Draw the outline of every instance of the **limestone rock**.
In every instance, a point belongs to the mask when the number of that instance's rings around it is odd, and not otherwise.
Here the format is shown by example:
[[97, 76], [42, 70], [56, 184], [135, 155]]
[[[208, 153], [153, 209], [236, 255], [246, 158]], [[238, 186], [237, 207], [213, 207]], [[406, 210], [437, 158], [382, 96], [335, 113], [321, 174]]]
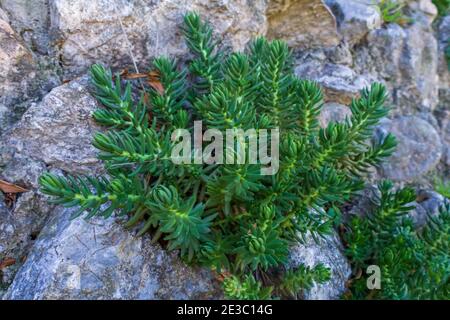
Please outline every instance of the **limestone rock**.
[[[98, 167], [99, 162], [96, 157], [96, 152], [91, 143], [93, 134], [100, 129], [92, 119], [92, 113], [98, 106], [95, 98], [90, 95], [87, 85], [87, 77], [74, 81], [54, 89], [38, 104], [33, 104], [22, 117], [21, 121], [11, 129], [3, 144], [13, 149], [8, 152], [14, 152], [14, 160], [26, 156], [43, 162], [47, 165], [59, 168], [69, 172], [75, 172], [84, 173]], [[6, 168], [4, 174], [9, 173]]]
[[10, 15], [11, 24], [15, 31], [21, 35], [29, 49], [34, 50], [42, 54], [49, 54], [50, 43], [49, 26], [50, 22], [49, 15], [49, 0], [0, 0], [1, 7]]
[[198, 11], [204, 19], [209, 21], [220, 38], [224, 38], [222, 45], [237, 50], [242, 50], [250, 39], [259, 34], [264, 34], [266, 30], [266, 19], [265, 15], [266, 5], [265, 1], [233, 1], [221, 0], [217, 1], [201, 0], [188, 1], [158, 0], [143, 0], [131, 1], [115, 0], [111, 1], [89, 0], [72, 1], [68, 0], [52, 0], [50, 8], [51, 33], [59, 45], [58, 49], [66, 76], [82, 74], [92, 63], [100, 62], [112, 67], [132, 66], [131, 52], [141, 68], [148, 68], [148, 63], [152, 57], [163, 55], [169, 55], [173, 57], [180, 57], [186, 53], [186, 49], [180, 28], [183, 15], [188, 11]]
[[383, 177], [398, 181], [411, 181], [425, 174], [436, 167], [440, 160], [442, 155], [442, 144], [439, 135], [435, 129], [426, 121], [414, 116], [404, 116], [391, 120], [385, 119], [377, 130], [377, 134], [390, 132], [394, 134], [398, 141], [398, 145], [394, 154], [381, 167], [381, 173]]
[[[87, 79], [84, 78], [56, 88], [44, 98], [42, 102], [31, 106], [20, 121], [12, 128], [0, 143], [0, 179], [23, 186], [30, 191], [19, 195], [14, 207], [3, 212], [0, 216], [0, 260], [6, 257], [14, 257], [18, 262], [22, 259], [45, 223], [52, 209], [44, 196], [38, 192], [38, 178], [44, 171], [58, 169], [62, 169], [71, 173], [98, 173], [101, 169], [101, 165], [96, 156], [96, 152], [91, 145], [92, 134], [100, 128], [94, 124], [91, 118], [91, 113], [98, 107], [95, 99], [89, 94], [87, 86]], [[8, 278], [2, 280], [8, 283]]]
[[438, 58], [437, 43], [430, 28], [419, 23], [415, 23], [407, 28], [403, 28], [396, 24], [389, 24], [384, 28], [371, 31], [367, 37], [367, 45], [358, 47], [355, 53], [355, 70], [359, 75], [372, 74], [378, 81], [386, 83], [392, 95], [393, 101], [397, 107], [396, 114], [413, 114], [418, 111], [425, 112], [433, 111], [438, 101], [438, 78], [437, 74]]
[[184, 299], [219, 298], [221, 292], [211, 273], [205, 270], [190, 268], [181, 261], [176, 253], [169, 253], [157, 244], [152, 244], [148, 237], [136, 237], [113, 219], [95, 219], [87, 221], [80, 219], [69, 221], [70, 211], [66, 210], [58, 210], [40, 234], [25, 263], [19, 271], [3, 299], [169, 299]]
[[35, 100], [39, 98], [53, 87], [59, 80], [56, 76], [47, 70], [41, 70], [33, 54], [25, 45], [18, 35], [5, 20], [0, 20], [0, 124], [0, 136], [10, 126], [18, 120], [28, 107], [31, 100]]
[[340, 40], [337, 30], [336, 22], [335, 18], [327, 6], [320, 0], [271, 0], [267, 12], [269, 25], [267, 35], [270, 38], [283, 39], [292, 47], [300, 48], [304, 49], [322, 47], [330, 47], [338, 45]]
[[380, 12], [377, 10], [372, 1], [350, 0], [327, 0], [326, 3], [329, 6], [336, 17], [339, 31], [343, 36], [346, 41], [352, 44], [355, 44], [361, 41], [370, 31], [381, 27], [382, 23]]
[[316, 60], [313, 60], [308, 62], [298, 64], [294, 71], [299, 77], [316, 81], [323, 87], [326, 101], [336, 102], [342, 104], [347, 105], [351, 103], [352, 99], [358, 97], [361, 90], [370, 85], [368, 79], [355, 73], [352, 69], [346, 66], [329, 63], [322, 63]]
[[331, 269], [331, 279], [327, 282], [323, 284], [315, 285], [311, 289], [304, 293], [304, 298], [308, 300], [322, 300], [339, 299], [346, 290], [346, 284], [351, 274], [351, 268], [346, 258], [343, 253], [343, 248], [338, 236], [334, 234], [321, 239], [318, 243], [310, 236], [307, 236], [304, 244], [298, 244], [291, 248], [289, 260], [290, 267], [294, 268], [301, 264], [308, 266], [313, 267], [320, 263]]

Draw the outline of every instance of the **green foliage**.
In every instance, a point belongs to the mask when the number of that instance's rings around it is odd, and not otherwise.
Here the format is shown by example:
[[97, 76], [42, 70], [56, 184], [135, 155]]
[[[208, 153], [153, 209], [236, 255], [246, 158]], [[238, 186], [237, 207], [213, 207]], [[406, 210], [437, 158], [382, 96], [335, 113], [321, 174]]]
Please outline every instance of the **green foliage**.
[[437, 192], [443, 196], [450, 199], [450, 181], [445, 182], [441, 179], [436, 179], [434, 182], [434, 187], [436, 191]]
[[344, 237], [347, 244], [347, 253], [353, 263], [355, 270], [360, 270], [364, 272], [369, 265], [378, 265], [381, 270], [381, 290], [371, 290], [367, 289], [365, 277], [356, 278], [351, 288], [351, 297], [357, 299], [364, 299], [370, 297], [374, 299], [448, 299], [450, 290], [450, 258], [449, 254], [450, 234], [450, 206], [444, 206], [438, 216], [429, 218], [427, 225], [419, 231], [416, 230], [411, 219], [405, 215], [412, 209], [410, 203], [415, 200], [415, 192], [408, 188], [393, 192], [391, 182], [382, 182], [379, 186], [381, 196], [375, 199], [376, 209], [365, 217], [355, 216], [348, 225], [348, 231]]
[[[100, 216], [109, 217], [115, 212], [129, 218], [125, 227], [139, 227], [139, 235], [150, 231], [155, 241], [161, 238], [168, 249], [179, 250], [184, 259], [209, 267], [224, 276], [224, 289], [227, 297], [269, 299], [283, 292], [290, 294], [309, 288], [315, 282], [325, 282], [329, 277], [329, 271], [322, 265], [311, 268], [301, 267], [273, 280], [273, 271], [287, 262], [289, 245], [310, 235], [316, 238], [329, 234], [340, 219], [338, 207], [364, 186], [362, 178], [371, 166], [378, 164], [392, 153], [396, 144], [394, 137], [389, 135], [373, 141], [373, 128], [387, 113], [385, 88], [378, 83], [361, 92], [361, 97], [353, 101], [351, 106], [352, 116], [342, 123], [332, 123], [321, 129], [317, 118], [323, 105], [323, 95], [317, 83], [297, 78], [294, 73], [291, 53], [284, 42], [257, 38], [245, 53], [226, 54], [218, 50], [210, 26], [191, 12], [185, 16], [184, 35], [193, 55], [188, 71], [178, 67], [176, 62], [164, 56], [153, 61], [152, 72], [158, 75], [163, 90], [147, 87], [137, 100], [132, 93], [132, 86], [100, 65], [91, 67], [91, 77], [96, 90], [94, 94], [104, 106], [94, 114], [95, 120], [106, 127], [105, 133], [96, 133], [93, 144], [99, 151], [99, 158], [104, 161], [108, 178], [43, 175], [40, 180], [43, 192], [50, 195], [53, 203], [79, 207], [74, 217], [86, 213], [86, 217]], [[182, 128], [192, 129], [193, 120], [202, 120], [207, 129], [280, 129], [280, 170], [272, 176], [261, 175], [262, 164], [175, 164], [170, 160], [174, 144], [171, 140], [172, 129]]]
[[394, 0], [381, 0], [376, 2], [375, 6], [378, 10], [382, 18], [385, 23], [396, 23], [402, 25], [411, 22], [411, 18], [410, 18], [403, 13], [404, 4], [402, 2]]
[[438, 10], [440, 16], [444, 16], [450, 13], [450, 0], [433, 0], [432, 2], [434, 3]]
[[302, 265], [295, 270], [288, 270], [282, 283], [281, 288], [291, 295], [295, 296], [299, 291], [310, 289], [315, 282], [321, 284], [326, 282], [331, 278], [330, 270], [322, 264], [319, 264], [312, 268]]
[[242, 281], [237, 276], [232, 275], [224, 279], [223, 286], [224, 292], [226, 297], [231, 299], [250, 300], [266, 300], [271, 298], [272, 292], [273, 287], [268, 287], [262, 288], [261, 283], [255, 280], [255, 278], [251, 275], [246, 275]]

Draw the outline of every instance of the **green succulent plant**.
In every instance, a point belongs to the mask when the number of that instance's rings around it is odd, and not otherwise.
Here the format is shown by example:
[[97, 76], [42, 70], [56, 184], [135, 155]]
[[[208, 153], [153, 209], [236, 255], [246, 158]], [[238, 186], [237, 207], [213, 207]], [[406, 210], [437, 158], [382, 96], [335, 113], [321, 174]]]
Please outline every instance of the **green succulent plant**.
[[[308, 267], [301, 265], [287, 272], [282, 271], [287, 262], [290, 245], [311, 235], [316, 238], [330, 234], [340, 218], [338, 207], [363, 187], [363, 178], [371, 167], [378, 164], [392, 153], [396, 145], [395, 138], [390, 134], [374, 139], [373, 130], [381, 118], [387, 115], [386, 90], [381, 84], [375, 84], [361, 92], [360, 96], [351, 103], [352, 116], [340, 123], [331, 123], [325, 128], [319, 128], [318, 117], [323, 104], [323, 95], [317, 83], [300, 79], [294, 74], [292, 54], [283, 41], [269, 41], [262, 37], [253, 41], [245, 52], [227, 53], [218, 49], [211, 27], [195, 13], [185, 15], [183, 31], [193, 58], [185, 69], [168, 57], [157, 57], [151, 65], [152, 73], [158, 75], [158, 86], [145, 87], [136, 98], [132, 85], [101, 65], [92, 65], [91, 76], [95, 95], [102, 106], [92, 117], [105, 128], [105, 132], [96, 134], [93, 141], [107, 173], [104, 177], [62, 176], [46, 173], [40, 179], [41, 189], [55, 204], [78, 208], [73, 218], [83, 215], [87, 218], [119, 216], [128, 217], [125, 227], [139, 229], [138, 234], [151, 233], [155, 242], [160, 240], [170, 250], [178, 250], [185, 261], [209, 267], [223, 277], [224, 293], [229, 298], [263, 299], [294, 295], [330, 278], [330, 271], [323, 265]], [[192, 130], [194, 120], [202, 120], [206, 129], [280, 130], [279, 171], [271, 175], [260, 174], [264, 164], [218, 164], [174, 163], [171, 157], [174, 146], [172, 131], [181, 128]]]

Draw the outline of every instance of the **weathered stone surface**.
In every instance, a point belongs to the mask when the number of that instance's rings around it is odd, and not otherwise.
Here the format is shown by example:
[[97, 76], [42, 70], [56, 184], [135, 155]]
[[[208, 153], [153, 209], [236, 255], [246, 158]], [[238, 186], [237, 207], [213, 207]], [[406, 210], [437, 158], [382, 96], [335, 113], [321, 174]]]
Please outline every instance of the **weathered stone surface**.
[[283, 39], [292, 47], [307, 49], [307, 48], [330, 47], [338, 45], [340, 40], [337, 30], [336, 22], [335, 18], [327, 6], [320, 0], [273, 0], [269, 2], [269, 7], [267, 12], [269, 25], [267, 34], [269, 38]]
[[0, 134], [15, 120], [24, 112], [14, 104], [18, 101], [23, 100], [22, 97], [28, 93], [31, 81], [35, 78], [35, 74], [36, 70], [32, 54], [26, 49], [8, 23], [4, 20], [0, 20], [0, 110]]
[[219, 287], [210, 273], [204, 270], [190, 268], [181, 261], [176, 253], [169, 253], [156, 244], [152, 244], [149, 238], [135, 237], [121, 225], [113, 220], [95, 219], [88, 221], [81, 219], [69, 221], [69, 210], [57, 210], [51, 220], [42, 231], [36, 243], [28, 256], [26, 263], [21, 267], [12, 285], [7, 292], [3, 299], [192, 299], [221, 297]]
[[409, 217], [411, 217], [416, 227], [419, 228], [423, 227], [429, 219], [429, 216], [435, 216], [439, 215], [441, 209], [445, 204], [449, 204], [450, 200], [444, 197], [436, 192], [429, 190], [419, 190], [417, 196], [417, 200], [415, 204], [416, 205], [415, 209], [408, 213]]
[[407, 6], [413, 10], [413, 17], [414, 19], [416, 15], [415, 12], [420, 12], [420, 18], [424, 19], [425, 20], [429, 23], [433, 22], [436, 17], [437, 17], [438, 13], [437, 7], [433, 4], [432, 0], [418, 0], [414, 1], [409, 1]]
[[440, 104], [448, 109], [448, 107], [450, 104], [450, 68], [447, 61], [446, 54], [446, 50], [450, 52], [450, 15], [443, 18], [439, 25], [438, 30], [439, 56], [439, 92]]
[[[101, 166], [96, 157], [96, 153], [91, 144], [92, 134], [99, 129], [92, 121], [91, 114], [97, 106], [95, 99], [88, 93], [87, 84], [87, 79], [83, 78], [55, 89], [45, 97], [41, 103], [32, 105], [24, 115], [22, 119], [12, 128], [0, 143], [0, 179], [23, 186], [31, 191], [20, 194], [14, 207], [3, 212], [0, 216], [0, 260], [6, 257], [14, 257], [17, 262], [21, 260], [44, 224], [52, 208], [38, 191], [38, 178], [44, 171], [54, 168], [58, 168], [73, 173], [88, 173], [95, 174], [101, 170]], [[6, 269], [10, 275], [19, 264]], [[13, 276], [3, 279], [3, 283], [11, 280]]]
[[0, 0], [0, 6], [8, 13], [11, 18], [11, 24], [14, 30], [21, 35], [30, 50], [34, 50], [42, 54], [47, 54], [50, 47], [49, 24], [50, 24], [49, 15], [49, 0]]
[[318, 82], [323, 87], [326, 101], [336, 102], [341, 104], [348, 105], [353, 98], [357, 97], [362, 89], [370, 85], [368, 79], [355, 73], [352, 69], [347, 66], [321, 62], [316, 60], [311, 60], [311, 61], [298, 64], [295, 69], [295, 73], [302, 78], [313, 80]]
[[130, 1], [116, 0], [112, 1], [86, 0], [77, 1], [65, 0], [52, 0], [50, 5], [51, 17], [51, 31], [58, 45], [62, 63], [67, 75], [82, 74], [93, 62], [100, 62], [113, 67], [133, 66], [130, 56], [130, 50], [140, 66], [147, 69], [150, 58], [164, 54], [179, 57], [187, 52], [180, 28], [183, 14], [191, 10], [199, 12], [205, 20], [210, 21], [218, 35], [224, 38], [222, 45], [238, 50], [242, 50], [250, 39], [259, 34], [264, 34], [266, 30], [266, 1], [233, 1], [221, 0], [217, 1], [201, 0], [190, 1], [156, 0], [144, 0]]
[[[10, 148], [9, 152], [14, 152], [14, 160], [19, 159], [23, 156], [41, 161], [48, 165], [72, 172], [86, 173], [99, 168], [96, 152], [91, 144], [92, 136], [99, 128], [92, 119], [92, 113], [98, 106], [96, 100], [89, 93], [87, 85], [87, 77], [74, 81], [54, 89], [38, 104], [33, 104], [22, 117], [21, 121], [12, 128], [5, 139], [3, 145]], [[4, 174], [9, 174], [6, 168]]]
[[442, 144], [439, 135], [433, 127], [426, 121], [414, 116], [404, 116], [391, 120], [385, 119], [377, 130], [377, 134], [385, 134], [389, 132], [393, 133], [399, 142], [396, 150], [392, 157], [382, 165], [380, 172], [383, 177], [399, 181], [411, 181], [423, 175], [436, 167], [440, 160], [442, 153]]
[[0, 125], [0, 134], [2, 134], [6, 129], [20, 118], [29, 105], [30, 101], [38, 99], [53, 86], [58, 82], [58, 79], [48, 71], [40, 69], [35, 58], [30, 50], [24, 44], [17, 34], [6, 21], [0, 19]]
[[323, 107], [319, 116], [319, 123], [321, 127], [327, 127], [327, 125], [331, 122], [340, 122], [344, 121], [347, 117], [351, 117], [352, 114], [350, 108], [344, 105], [343, 105], [336, 103], [326, 103]]
[[313, 267], [320, 263], [331, 269], [331, 280], [321, 285], [314, 284], [313, 288], [304, 293], [304, 298], [310, 300], [320, 300], [339, 299], [346, 290], [346, 284], [351, 274], [351, 268], [346, 258], [343, 253], [343, 248], [338, 236], [334, 234], [321, 239], [318, 243], [310, 236], [306, 237], [306, 241], [302, 244], [298, 244], [291, 248], [289, 260], [289, 266], [293, 268], [301, 264], [308, 266]]
[[326, 0], [326, 4], [329, 6], [336, 17], [339, 31], [343, 36], [344, 40], [352, 44], [355, 44], [361, 41], [367, 34], [370, 31], [381, 27], [382, 21], [380, 13], [374, 5], [373, 1], [355, 0]]
[[405, 114], [412, 114], [418, 111], [431, 111], [436, 107], [438, 100], [438, 79], [437, 72], [438, 58], [437, 43], [429, 26], [425, 26], [417, 22], [407, 28], [403, 28], [396, 24], [389, 24], [384, 28], [371, 31], [367, 37], [367, 44], [356, 49], [355, 54], [355, 71], [359, 74], [366, 74], [379, 81], [386, 83], [391, 93], [394, 102], [397, 107], [395, 112]]
[[450, 167], [450, 110], [446, 110], [441, 113], [442, 118], [441, 121], [441, 135], [443, 143], [443, 161], [447, 167]]
[[0, 8], [0, 19], [6, 22], [7, 23], [9, 23], [9, 18], [6, 12]]

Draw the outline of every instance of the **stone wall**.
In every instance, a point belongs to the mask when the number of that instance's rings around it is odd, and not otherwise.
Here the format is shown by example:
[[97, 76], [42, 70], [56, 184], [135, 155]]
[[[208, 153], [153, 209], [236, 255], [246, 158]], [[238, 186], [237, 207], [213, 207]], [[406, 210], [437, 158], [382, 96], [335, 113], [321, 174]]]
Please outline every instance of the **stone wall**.
[[[258, 35], [286, 40], [294, 52], [296, 73], [302, 77], [318, 81], [324, 87], [326, 100], [320, 123], [324, 125], [331, 120], [341, 121], [350, 111], [347, 106], [360, 90], [375, 80], [386, 84], [390, 91], [391, 115], [377, 128], [377, 134], [393, 132], [399, 140], [399, 147], [394, 156], [374, 174], [373, 178], [391, 178], [399, 184], [412, 183], [419, 188], [430, 189], [433, 174], [448, 180], [450, 163], [450, 78], [443, 52], [450, 42], [450, 17], [436, 18], [437, 12], [430, 0], [407, 1], [406, 12], [413, 20], [407, 25], [385, 24], [371, 1], [359, 0], [105, 0], [0, 0], [0, 179], [23, 186], [30, 191], [20, 194], [12, 208], [5, 206], [0, 192], [0, 261], [13, 258], [15, 263], [0, 270], [0, 295], [7, 299], [60, 298], [88, 299], [93, 298], [145, 299], [158, 298], [206, 298], [221, 297], [215, 279], [208, 271], [186, 267], [177, 257], [119, 227], [114, 221], [68, 222], [70, 211], [49, 205], [38, 190], [37, 179], [43, 171], [98, 174], [102, 168], [90, 143], [93, 132], [101, 130], [90, 118], [97, 105], [90, 93], [86, 71], [91, 64], [99, 62], [119, 70], [123, 68], [145, 70], [153, 57], [163, 54], [174, 56], [183, 61], [186, 57], [186, 48], [179, 30], [183, 15], [188, 9], [197, 11], [212, 24], [224, 49], [243, 50], [250, 39]], [[337, 236], [333, 235], [321, 243], [309, 242], [292, 249], [292, 264], [322, 262], [332, 267], [333, 277], [329, 285], [314, 288], [304, 296], [309, 299], [338, 298], [343, 293], [350, 270]], [[444, 201], [443, 197], [427, 196], [421, 201]]]

